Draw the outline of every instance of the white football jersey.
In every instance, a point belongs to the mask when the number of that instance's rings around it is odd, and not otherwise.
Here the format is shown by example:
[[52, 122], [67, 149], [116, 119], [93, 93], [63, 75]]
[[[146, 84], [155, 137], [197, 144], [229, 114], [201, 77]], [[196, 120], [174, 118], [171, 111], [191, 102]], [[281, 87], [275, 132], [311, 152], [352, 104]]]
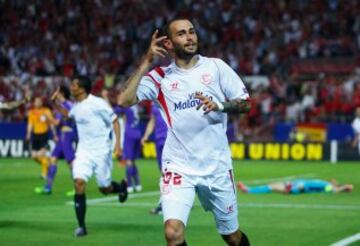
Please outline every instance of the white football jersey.
[[69, 117], [74, 118], [77, 127], [78, 139], [77, 152], [85, 152], [94, 155], [107, 153], [112, 150], [112, 125], [113, 121], [117, 118], [115, 114], [110, 106], [106, 101], [99, 97], [94, 96], [90, 94], [86, 99], [78, 103], [74, 104], [69, 113]]
[[186, 174], [199, 175], [207, 175], [227, 171], [232, 168], [230, 151], [226, 135], [227, 117], [227, 113], [217, 112], [211, 112], [205, 116], [203, 109], [196, 110], [196, 107], [200, 104], [200, 100], [195, 98], [195, 93], [200, 92], [209, 97], [216, 102], [221, 102], [238, 98], [243, 99], [250, 98], [244, 84], [237, 74], [224, 62], [220, 59], [203, 57], [199, 55], [197, 63], [191, 68], [186, 70], [178, 67], [174, 62], [167, 67], [163, 68], [156, 68], [143, 77], [137, 90], [137, 98], [140, 100], [152, 100], [157, 101], [160, 106], [162, 115], [167, 123], [169, 129], [165, 145], [163, 151], [162, 161], [165, 168], [169, 165], [174, 169]]
[[354, 131], [355, 134], [358, 135], [360, 134], [360, 117], [359, 119], [358, 117], [354, 119], [352, 123], [352, 127]]

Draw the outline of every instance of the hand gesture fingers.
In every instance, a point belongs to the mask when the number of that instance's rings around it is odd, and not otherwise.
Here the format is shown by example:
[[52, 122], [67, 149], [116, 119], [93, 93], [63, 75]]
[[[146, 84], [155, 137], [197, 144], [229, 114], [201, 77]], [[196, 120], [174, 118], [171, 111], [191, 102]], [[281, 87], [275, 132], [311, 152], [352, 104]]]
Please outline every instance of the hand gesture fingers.
[[51, 101], [55, 101], [57, 98], [60, 91], [60, 86], [58, 86], [54, 93], [51, 95]]
[[217, 111], [218, 109], [218, 105], [214, 102], [208, 97], [203, 95], [202, 94], [197, 92], [194, 97], [200, 100], [200, 104], [198, 105], [196, 109], [199, 110], [202, 106], [205, 114], [207, 114], [212, 111]]
[[151, 61], [157, 56], [164, 57], [167, 55], [167, 51], [160, 45], [162, 41], [166, 39], [167, 37], [168, 36], [164, 36], [158, 37], [158, 35], [159, 31], [157, 30], [153, 33], [149, 49], [147, 53], [147, 58]]

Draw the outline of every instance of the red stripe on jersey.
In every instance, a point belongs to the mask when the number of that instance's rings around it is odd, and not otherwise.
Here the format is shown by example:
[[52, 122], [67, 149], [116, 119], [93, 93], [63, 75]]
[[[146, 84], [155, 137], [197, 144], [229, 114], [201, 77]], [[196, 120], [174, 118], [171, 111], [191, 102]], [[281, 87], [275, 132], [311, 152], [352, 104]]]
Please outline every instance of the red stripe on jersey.
[[155, 79], [149, 72], [147, 75], [148, 76], [152, 79], [155, 84], [157, 88], [160, 88], [160, 83], [157, 81]]
[[[150, 73], [146, 74], [152, 79], [159, 90], [158, 98], [157, 98], [160, 104], [164, 111], [170, 127], [172, 127], [172, 122], [170, 116], [170, 115], [166, 102], [164, 95], [161, 89], [161, 85]], [[156, 73], [163, 78], [165, 75], [163, 71], [160, 67], [157, 67], [154, 69]]]
[[159, 67], [155, 67], [154, 69], [163, 79], [165, 76], [165, 74], [163, 70]]
[[235, 194], [236, 192], [234, 182], [232, 170], [227, 171], [229, 172], [229, 174], [232, 184], [234, 192]]
[[164, 111], [170, 127], [172, 127], [172, 122], [170, 116], [170, 115], [166, 102], [164, 95], [161, 89], [161, 88], [159, 89], [158, 100]]

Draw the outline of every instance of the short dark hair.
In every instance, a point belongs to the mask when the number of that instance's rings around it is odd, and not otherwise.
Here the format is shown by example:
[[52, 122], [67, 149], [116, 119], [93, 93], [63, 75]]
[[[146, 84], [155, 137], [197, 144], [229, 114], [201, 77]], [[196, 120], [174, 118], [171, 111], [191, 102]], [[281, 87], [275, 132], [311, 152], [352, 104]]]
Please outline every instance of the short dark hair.
[[68, 87], [64, 85], [60, 85], [60, 93], [66, 98], [64, 99], [69, 99], [70, 97], [70, 91]]
[[180, 17], [174, 17], [176, 18], [172, 19], [169, 21], [161, 28], [160, 33], [161, 36], [167, 36], [169, 39], [171, 36], [170, 26], [173, 22], [181, 20], [186, 20], [190, 21], [187, 17], [183, 17], [179, 16]]
[[78, 83], [79, 87], [83, 88], [86, 92], [88, 94], [90, 94], [92, 87], [92, 83], [89, 77], [82, 75], [75, 75], [72, 77], [72, 81], [74, 80], [78, 80]]

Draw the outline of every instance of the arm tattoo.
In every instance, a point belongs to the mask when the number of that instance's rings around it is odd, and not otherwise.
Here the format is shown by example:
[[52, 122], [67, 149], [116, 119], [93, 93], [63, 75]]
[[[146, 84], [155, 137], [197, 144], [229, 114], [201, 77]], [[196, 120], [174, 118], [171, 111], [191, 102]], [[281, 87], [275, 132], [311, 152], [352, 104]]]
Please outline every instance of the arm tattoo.
[[234, 99], [223, 103], [224, 107], [223, 112], [230, 113], [245, 113], [249, 111], [250, 109], [250, 102], [247, 98], [246, 100], [242, 99]]

